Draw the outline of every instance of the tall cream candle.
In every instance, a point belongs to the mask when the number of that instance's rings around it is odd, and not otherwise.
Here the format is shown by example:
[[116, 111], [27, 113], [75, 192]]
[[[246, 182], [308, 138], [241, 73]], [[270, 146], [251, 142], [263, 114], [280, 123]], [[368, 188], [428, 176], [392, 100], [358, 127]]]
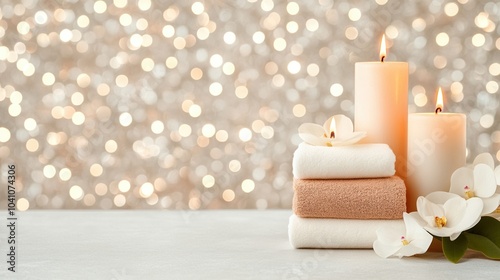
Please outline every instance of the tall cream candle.
[[466, 118], [464, 114], [442, 112], [443, 106], [441, 88], [438, 93], [437, 110], [433, 113], [418, 113], [409, 115], [408, 140], [408, 167], [406, 185], [407, 183], [407, 205], [408, 211], [416, 211], [416, 201], [419, 196], [424, 196], [435, 191], [444, 191], [448, 192], [450, 187], [450, 179], [453, 172], [460, 167], [464, 166], [466, 162]]
[[360, 62], [355, 64], [355, 129], [358, 131], [367, 131], [367, 136], [359, 143], [384, 143], [388, 144], [396, 155], [396, 174], [404, 179], [406, 176], [407, 132], [408, 116], [408, 63], [404, 62], [388, 62], [384, 61], [386, 55], [385, 44], [385, 37], [382, 41], [380, 54], [381, 62]]

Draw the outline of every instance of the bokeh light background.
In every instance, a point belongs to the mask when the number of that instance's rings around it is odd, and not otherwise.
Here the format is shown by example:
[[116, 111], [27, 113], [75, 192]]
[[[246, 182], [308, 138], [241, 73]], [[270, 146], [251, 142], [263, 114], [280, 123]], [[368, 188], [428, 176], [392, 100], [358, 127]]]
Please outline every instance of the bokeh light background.
[[292, 154], [300, 140], [297, 135], [297, 127], [304, 122], [322, 123], [333, 113], [342, 113], [353, 118], [354, 62], [377, 60], [381, 34], [386, 34], [389, 50], [387, 60], [408, 61], [410, 66], [409, 112], [430, 112], [434, 107], [436, 87], [442, 86], [446, 95], [445, 111], [467, 113], [468, 160], [482, 152], [489, 152], [500, 161], [499, 88], [500, 64], [500, 3], [496, 1], [448, 0], [405, 1], [393, 0], [350, 1], [316, 0], [279, 1], [265, 0], [159, 1], [141, 0], [88, 1], [0, 1], [0, 118], [1, 204], [6, 205], [7, 164], [16, 164], [18, 209], [91, 208], [95, 209], [144, 208], [189, 209], [240, 208], [290, 208], [292, 201]]

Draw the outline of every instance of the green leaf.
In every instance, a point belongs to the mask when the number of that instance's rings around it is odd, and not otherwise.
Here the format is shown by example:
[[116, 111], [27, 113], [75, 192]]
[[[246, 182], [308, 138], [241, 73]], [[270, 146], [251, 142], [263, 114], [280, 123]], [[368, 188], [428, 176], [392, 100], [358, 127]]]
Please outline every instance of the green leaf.
[[451, 241], [449, 237], [446, 237], [442, 239], [442, 244], [443, 252], [446, 258], [450, 261], [454, 263], [457, 263], [462, 257], [467, 249], [467, 238], [462, 234], [460, 234], [458, 238], [453, 241]]
[[483, 236], [489, 239], [495, 244], [500, 247], [500, 221], [492, 217], [487, 216], [483, 216], [479, 222], [478, 224], [477, 224], [472, 228], [466, 231], [466, 232], [475, 234]]
[[487, 257], [494, 259], [500, 259], [500, 221], [494, 218], [487, 216], [483, 216], [477, 225], [470, 229], [464, 232], [466, 237], [468, 241], [468, 247], [473, 250], [481, 252]]
[[500, 247], [496, 245], [496, 244], [486, 237], [481, 235], [464, 232], [462, 233], [466, 235], [468, 246], [471, 250], [475, 250], [481, 252], [487, 257], [494, 259], [500, 259]]

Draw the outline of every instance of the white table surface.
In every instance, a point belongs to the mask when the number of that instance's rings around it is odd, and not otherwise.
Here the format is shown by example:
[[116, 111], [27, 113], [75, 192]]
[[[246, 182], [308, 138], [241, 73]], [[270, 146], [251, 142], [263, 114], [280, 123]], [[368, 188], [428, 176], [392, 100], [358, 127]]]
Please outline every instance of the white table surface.
[[16, 273], [7, 271], [6, 254], [7, 221], [5, 213], [0, 213], [0, 252], [4, 261], [0, 262], [0, 279], [237, 279], [500, 279], [500, 261], [489, 260], [474, 252], [469, 252], [459, 264], [451, 264], [439, 253], [427, 253], [421, 256], [401, 259], [382, 259], [371, 250], [345, 250], [293, 249], [288, 242], [287, 227], [290, 210], [269, 210], [265, 211], [247, 210], [187, 211], [42, 211], [18, 212], [18, 231], [16, 236], [18, 245]]

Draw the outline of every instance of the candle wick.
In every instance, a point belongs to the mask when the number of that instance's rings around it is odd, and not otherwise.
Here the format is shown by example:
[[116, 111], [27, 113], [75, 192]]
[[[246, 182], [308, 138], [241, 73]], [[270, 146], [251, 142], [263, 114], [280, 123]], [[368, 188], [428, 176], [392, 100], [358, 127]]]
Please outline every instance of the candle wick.
[[442, 111], [441, 107], [437, 107], [435, 111], [435, 114], [438, 114], [438, 112], [442, 112]]
[[382, 56], [381, 58], [381, 62], [384, 62], [385, 56]]

